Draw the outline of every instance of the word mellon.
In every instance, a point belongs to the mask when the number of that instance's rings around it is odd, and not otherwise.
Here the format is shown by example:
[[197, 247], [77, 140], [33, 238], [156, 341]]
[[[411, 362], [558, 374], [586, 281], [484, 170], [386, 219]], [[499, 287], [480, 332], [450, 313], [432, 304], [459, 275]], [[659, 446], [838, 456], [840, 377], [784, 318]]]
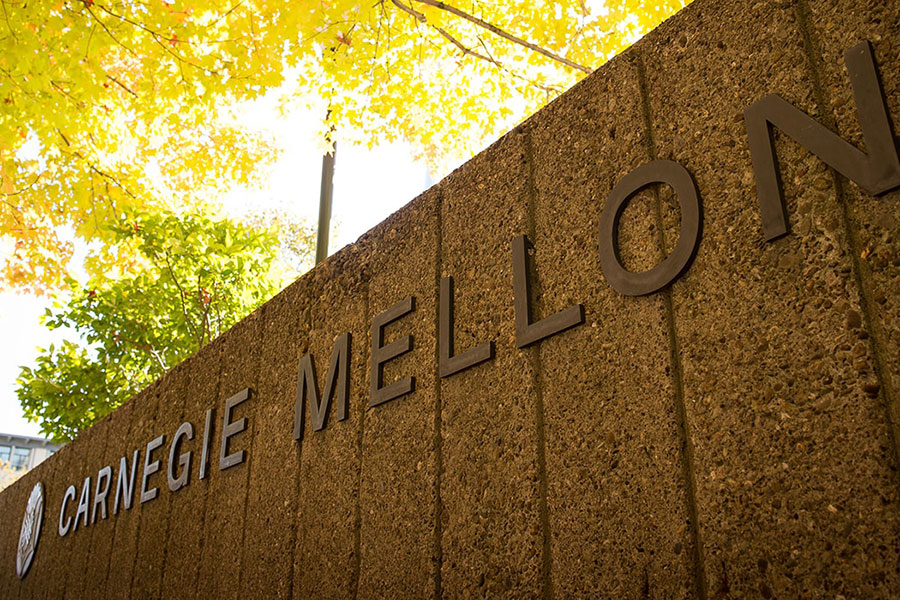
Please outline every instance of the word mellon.
[[[770, 242], [789, 232], [771, 130], [776, 127], [872, 195], [880, 195], [900, 186], [900, 162], [870, 43], [864, 41], [844, 53], [868, 153], [864, 153], [777, 95], [771, 94], [749, 106], [744, 112], [753, 171], [756, 179], [764, 237]], [[629, 172], [613, 188], [599, 218], [599, 261], [607, 281], [616, 292], [629, 296], [649, 295], [670, 285], [688, 269], [699, 245], [702, 226], [701, 201], [692, 175], [681, 165], [671, 160], [653, 160]], [[675, 249], [660, 263], [648, 271], [637, 273], [626, 270], [620, 261], [616, 238], [619, 220], [629, 200], [642, 189], [659, 182], [671, 186], [680, 203], [681, 229]], [[332, 400], [337, 400], [337, 420], [347, 419], [351, 334], [346, 332], [336, 338], [321, 400], [317, 391], [316, 374], [311, 354], [300, 358], [294, 414], [294, 440], [302, 440], [307, 403], [314, 431], [324, 430]], [[583, 305], [577, 304], [533, 323], [530, 316], [526, 236], [519, 236], [512, 241], [512, 256], [516, 343], [520, 349], [585, 322]], [[383, 328], [415, 310], [415, 298], [408, 297], [375, 317], [371, 327], [370, 380], [369, 407], [374, 407], [414, 391], [415, 378], [407, 377], [385, 386], [382, 380], [384, 364], [412, 350], [413, 338], [409, 334], [385, 345]], [[458, 355], [454, 354], [453, 331], [453, 277], [444, 277], [439, 288], [439, 375], [445, 378], [495, 357], [494, 341], [486, 341]]]

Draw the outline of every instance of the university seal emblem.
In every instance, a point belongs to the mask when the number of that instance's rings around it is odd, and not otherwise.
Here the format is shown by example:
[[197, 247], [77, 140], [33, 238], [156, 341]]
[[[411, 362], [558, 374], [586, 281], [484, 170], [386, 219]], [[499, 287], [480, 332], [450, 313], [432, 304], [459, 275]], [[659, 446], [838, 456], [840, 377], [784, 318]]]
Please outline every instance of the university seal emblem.
[[32, 490], [27, 503], [23, 520], [17, 549], [16, 570], [19, 578], [24, 578], [32, 562], [37, 545], [42, 521], [44, 502], [42, 486], [38, 481]]

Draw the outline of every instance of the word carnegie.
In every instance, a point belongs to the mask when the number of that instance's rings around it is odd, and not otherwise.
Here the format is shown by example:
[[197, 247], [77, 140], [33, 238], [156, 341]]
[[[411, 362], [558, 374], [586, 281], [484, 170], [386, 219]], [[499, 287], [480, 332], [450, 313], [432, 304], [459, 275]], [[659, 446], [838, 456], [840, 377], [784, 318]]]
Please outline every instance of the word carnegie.
[[[900, 186], [900, 161], [870, 44], [864, 41], [844, 53], [867, 152], [861, 151], [777, 95], [769, 95], [749, 106], [744, 113], [764, 237], [769, 242], [789, 233], [772, 136], [774, 126], [871, 194], [880, 195]], [[656, 160], [640, 166], [623, 177], [612, 190], [599, 218], [599, 261], [608, 284], [621, 295], [636, 296], [653, 293], [671, 284], [687, 270], [700, 243], [702, 215], [700, 198], [692, 175], [682, 166], [674, 161]], [[132, 506], [140, 466], [140, 504], [157, 499], [160, 474], [165, 436], [161, 435], [147, 443], [141, 465], [139, 449], [134, 451], [130, 465], [123, 455], [116, 475], [110, 465], [99, 470], [94, 482], [86, 476], [79, 495], [76, 485], [69, 486], [63, 497], [58, 518], [60, 537], [108, 517], [110, 501], [113, 515]], [[682, 215], [679, 241], [670, 255], [648, 272], [628, 272], [620, 262], [616, 236], [619, 220], [630, 198], [645, 187], [658, 183], [669, 185], [678, 197]], [[303, 438], [307, 404], [313, 431], [325, 429], [332, 402], [336, 403], [337, 420], [348, 419], [352, 335], [348, 332], [336, 336], [321, 396], [312, 355], [306, 354], [299, 359], [294, 409], [293, 438], [298, 441]], [[415, 391], [415, 377], [408, 376], [387, 384], [383, 380], [384, 365], [414, 349], [411, 334], [385, 343], [385, 328], [416, 310], [415, 297], [407, 297], [373, 318], [370, 331], [369, 407], [376, 407]], [[533, 322], [529, 301], [528, 239], [523, 235], [511, 240], [516, 346], [521, 349], [584, 323], [584, 308], [580, 303]], [[442, 379], [495, 358], [494, 341], [488, 340], [457, 354], [454, 347], [454, 278], [446, 276], [440, 281], [438, 309], [439, 372]], [[194, 438], [194, 426], [186, 421], [174, 432], [169, 447], [166, 473], [169, 489], [173, 493], [190, 484], [192, 452], [181, 447]], [[246, 462], [247, 451], [229, 452], [229, 440], [247, 428], [247, 419], [232, 420], [234, 408], [251, 397], [251, 389], [246, 389], [225, 400], [219, 455], [220, 471]], [[206, 412], [198, 479], [207, 478], [213, 415], [212, 408]]]
[[[105, 466], [98, 471], [93, 489], [90, 475], [86, 477], [81, 487], [80, 496], [74, 485], [70, 485], [64, 493], [59, 513], [58, 530], [60, 536], [65, 536], [71, 531], [77, 530], [79, 526], [86, 527], [108, 517], [110, 498], [113, 492], [114, 473], [111, 466]], [[245, 450], [229, 453], [230, 439], [247, 428], [247, 418], [232, 421], [234, 408], [250, 398], [250, 388], [241, 391], [227, 399], [224, 404], [223, 419], [219, 457], [219, 471], [244, 463], [247, 454]], [[178, 455], [183, 441], [194, 439], [194, 428], [190, 422], [184, 422], [176, 429], [169, 447], [167, 475], [169, 491], [175, 492], [189, 484], [193, 451], [189, 450]], [[134, 449], [130, 469], [126, 455], [120, 458], [111, 513], [116, 516], [120, 510], [130, 510], [133, 504], [138, 468], [140, 464], [140, 449]], [[146, 444], [140, 482], [140, 493], [139, 500], [141, 504], [151, 501], [158, 497], [159, 489], [151, 480], [152, 476], [161, 470], [160, 458], [154, 458], [154, 453], [165, 444], [165, 435], [161, 435]], [[206, 414], [198, 479], [205, 479], [208, 475], [208, 459], [212, 434], [214, 410], [208, 409]], [[74, 516], [70, 510], [74, 505]]]

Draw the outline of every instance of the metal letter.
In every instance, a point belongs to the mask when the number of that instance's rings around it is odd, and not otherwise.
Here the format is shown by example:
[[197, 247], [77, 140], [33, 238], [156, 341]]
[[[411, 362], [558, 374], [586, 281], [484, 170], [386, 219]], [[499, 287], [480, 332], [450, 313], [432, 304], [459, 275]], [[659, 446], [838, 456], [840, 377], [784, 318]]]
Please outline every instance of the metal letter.
[[370, 390], [369, 406], [373, 407], [412, 392], [415, 385], [415, 377], [407, 377], [382, 388], [384, 364], [410, 351], [413, 347], [413, 339], [411, 335], [404, 336], [384, 346], [384, 328], [392, 322], [415, 310], [415, 297], [408, 297], [376, 316], [373, 320], [371, 332]]
[[175, 456], [179, 449], [182, 438], [186, 437], [189, 440], [193, 440], [194, 436], [192, 423], [188, 422], [184, 422], [177, 430], [173, 437], [169, 455], [167, 474], [168, 480], [168, 486], [171, 492], [177, 491], [189, 483], [192, 452], [190, 451], [183, 453], [179, 456], [178, 465], [180, 465], [182, 472], [180, 476], [176, 477], [175, 472]]
[[530, 308], [530, 284], [527, 265], [527, 248], [532, 246], [524, 234], [513, 239], [512, 243], [513, 263], [513, 278], [516, 340], [518, 348], [523, 348], [575, 326], [584, 323], [584, 310], [582, 304], [572, 305], [535, 323], [531, 323]]
[[65, 491], [61, 505], [58, 526], [58, 532], [61, 537], [67, 535], [70, 529], [72, 520], [71, 517], [66, 518], [65, 513], [66, 505], [69, 500], [74, 501], [76, 496], [76, 488], [71, 484]]
[[79, 523], [79, 519], [81, 519], [84, 527], [89, 526], [88, 517], [90, 502], [90, 496], [91, 478], [87, 477], [84, 481], [83, 486], [74, 521], [73, 531], [77, 531]]
[[326, 425], [332, 399], [336, 393], [338, 402], [337, 415], [338, 420], [346, 420], [349, 394], [349, 371], [351, 336], [349, 332], [336, 337], [334, 344], [321, 402], [317, 390], [317, 380], [312, 354], [306, 354], [299, 360], [294, 417], [294, 440], [302, 440], [304, 425], [304, 397], [308, 398], [314, 431], [321, 431]]
[[[105, 519], [108, 517], [107, 510], [107, 497], [110, 489], [112, 476], [112, 470], [110, 466], [106, 466], [99, 471], [97, 478], [91, 520], [92, 525], [97, 519], [97, 514], [98, 506], [101, 510], [101, 519]], [[101, 481], [105, 484], [101, 492]]]
[[133, 456], [131, 472], [129, 476], [126, 458], [122, 457], [120, 460], [120, 466], [117, 483], [117, 489], [114, 503], [113, 514], [118, 514], [121, 499], [126, 510], [131, 508], [132, 504], [139, 451], [135, 450]]
[[208, 458], [212, 435], [214, 410], [215, 409], [211, 408], [206, 411], [203, 445], [201, 452], [201, 458], [198, 478], [201, 480], [206, 478], [208, 473]]
[[246, 450], [241, 450], [235, 453], [227, 454], [229, 437], [230, 438], [245, 430], [247, 426], [247, 417], [242, 418], [235, 422], [231, 422], [233, 408], [239, 404], [249, 399], [250, 395], [250, 389], [246, 388], [232, 396], [225, 401], [221, 442], [219, 467], [221, 471], [244, 462], [246, 457]]
[[495, 352], [494, 341], [485, 342], [458, 355], [454, 356], [454, 282], [452, 277], [445, 277], [441, 279], [439, 305], [439, 347], [440, 351], [439, 368], [441, 377], [447, 377], [480, 363], [494, 358]]
[[159, 492], [158, 488], [154, 487], [148, 490], [147, 485], [150, 476], [160, 470], [161, 461], [157, 460], [151, 462], [152, 452], [164, 444], [165, 436], [161, 435], [147, 443], [142, 480], [140, 502], [143, 503], [150, 501], [156, 498]]
[[788, 228], [770, 125], [778, 128], [833, 168], [872, 195], [880, 195], [900, 185], [900, 161], [874, 59], [871, 46], [867, 40], [845, 51], [845, 60], [852, 87], [865, 144], [867, 155], [777, 95], [771, 94], [751, 105], [744, 112], [751, 158], [755, 177], [765, 240], [771, 241], [787, 233]]
[[[689, 172], [677, 162], [666, 160], [654, 160], [639, 167], [627, 174], [613, 189], [600, 217], [600, 235], [599, 246], [601, 267], [608, 282], [618, 293], [629, 296], [638, 296], [653, 293], [667, 286], [680, 276], [690, 264], [699, 243], [702, 219], [700, 201], [696, 186]], [[681, 228], [678, 242], [673, 252], [651, 270], [637, 273], [629, 272], [622, 266], [617, 245], [617, 230], [620, 217], [629, 199], [643, 188], [654, 183], [665, 183], [673, 188], [679, 200], [681, 212]]]

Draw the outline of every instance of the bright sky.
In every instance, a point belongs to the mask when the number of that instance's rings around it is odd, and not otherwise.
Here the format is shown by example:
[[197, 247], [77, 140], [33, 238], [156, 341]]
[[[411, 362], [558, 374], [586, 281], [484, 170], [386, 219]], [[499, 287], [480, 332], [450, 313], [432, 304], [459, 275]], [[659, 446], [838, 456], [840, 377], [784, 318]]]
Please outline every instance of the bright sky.
[[[330, 245], [331, 253], [350, 243], [416, 196], [432, 183], [425, 166], [411, 160], [409, 149], [400, 144], [370, 149], [340, 145], [337, 152], [332, 219], [338, 230]], [[271, 208], [281, 209], [306, 219], [314, 225], [317, 219], [321, 166], [321, 156], [315, 141], [317, 124], [311, 113], [295, 112], [284, 118], [277, 116], [279, 93], [275, 90], [243, 110], [236, 118], [246, 127], [272, 133], [283, 151], [263, 190], [236, 189], [221, 199], [227, 214], [239, 218], [250, 212]], [[47, 300], [12, 294], [0, 294], [0, 332], [4, 343], [0, 347], [0, 432], [39, 435], [38, 425], [24, 420], [15, 392], [15, 381], [21, 365], [32, 365], [40, 348], [61, 340], [66, 333], [49, 331], [40, 325], [39, 318], [47, 306]], [[593, 14], [601, 16], [608, 12], [602, 0], [586, 0]]]
[[[370, 149], [358, 147], [339, 146], [336, 157], [332, 219], [337, 225], [337, 236], [331, 240], [329, 251], [333, 252], [352, 242], [424, 190], [431, 183], [426, 167], [411, 160], [409, 149], [400, 144]], [[247, 116], [255, 127], [274, 130], [283, 151], [264, 190], [236, 190], [222, 199], [226, 211], [237, 218], [254, 209], [279, 208], [290, 211], [314, 224], [317, 220], [322, 158], [313, 141], [315, 123], [311, 118], [293, 114], [288, 121], [276, 120], [269, 104], [265, 103]], [[38, 348], [63, 340], [64, 332], [49, 332], [38, 320], [48, 305], [46, 300], [29, 296], [0, 293], [0, 328], [4, 343], [0, 344], [0, 433], [39, 435], [39, 426], [24, 419], [15, 391], [15, 381], [21, 366], [31, 366], [39, 353]]]

